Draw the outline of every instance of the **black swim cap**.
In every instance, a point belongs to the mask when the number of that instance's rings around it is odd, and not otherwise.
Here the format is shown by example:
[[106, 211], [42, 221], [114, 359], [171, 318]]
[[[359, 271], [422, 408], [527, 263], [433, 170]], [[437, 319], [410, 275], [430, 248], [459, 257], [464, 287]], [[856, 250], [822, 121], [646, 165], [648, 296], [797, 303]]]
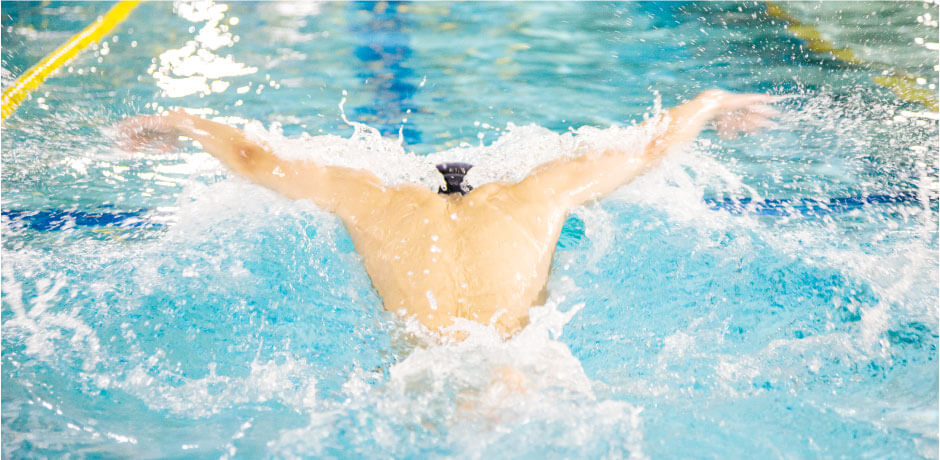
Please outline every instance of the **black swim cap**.
[[443, 163], [436, 166], [439, 171], [444, 177], [446, 184], [437, 191], [441, 194], [447, 194], [458, 193], [462, 195], [473, 189], [469, 185], [462, 184], [465, 175], [473, 166], [466, 163]]

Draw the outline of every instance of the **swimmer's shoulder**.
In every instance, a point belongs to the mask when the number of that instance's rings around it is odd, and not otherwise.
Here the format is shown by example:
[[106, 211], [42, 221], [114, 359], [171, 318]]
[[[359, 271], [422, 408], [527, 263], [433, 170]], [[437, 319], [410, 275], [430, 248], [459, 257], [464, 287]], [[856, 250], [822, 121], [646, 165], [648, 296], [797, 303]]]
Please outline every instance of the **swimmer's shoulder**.
[[475, 189], [466, 195], [464, 199], [470, 198], [479, 202], [497, 204], [497, 203], [510, 205], [514, 207], [523, 206], [529, 204], [544, 203], [544, 193], [533, 193], [529, 188], [521, 187], [519, 182], [492, 182], [481, 186]]
[[474, 189], [464, 196], [463, 199], [485, 200], [498, 197], [503, 194], [505, 194], [511, 184], [506, 182], [491, 182], [482, 185]]
[[393, 202], [413, 202], [417, 204], [436, 202], [443, 202], [444, 198], [438, 194], [423, 186], [414, 184], [404, 184], [400, 185], [390, 186], [386, 188], [386, 194], [388, 199]]
[[386, 192], [390, 201], [399, 203], [408, 202], [420, 205], [445, 204], [464, 206], [474, 203], [479, 204], [489, 204], [506, 201], [517, 201], [518, 195], [514, 183], [504, 182], [492, 182], [479, 186], [463, 196], [450, 195], [443, 195], [420, 185], [412, 184], [405, 184], [387, 187]]

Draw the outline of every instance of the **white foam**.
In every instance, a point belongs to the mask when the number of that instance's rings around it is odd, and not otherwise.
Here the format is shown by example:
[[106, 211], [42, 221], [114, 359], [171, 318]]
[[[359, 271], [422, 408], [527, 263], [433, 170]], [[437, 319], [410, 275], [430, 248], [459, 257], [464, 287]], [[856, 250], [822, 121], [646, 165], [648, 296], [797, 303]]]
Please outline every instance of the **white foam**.
[[[356, 414], [370, 429], [346, 435], [376, 444], [389, 453], [401, 449], [403, 432], [428, 430], [428, 424], [446, 430], [445, 444], [466, 458], [486, 458], [493, 449], [499, 450], [505, 432], [525, 426], [557, 425], [564, 435], [550, 441], [550, 445], [562, 445], [572, 449], [583, 448], [611, 436], [623, 440], [612, 455], [623, 455], [623, 449], [629, 450], [631, 458], [644, 458], [641, 409], [624, 402], [599, 400], [594, 395], [593, 384], [567, 346], [559, 340], [564, 327], [583, 306], [578, 305], [566, 311], [558, 310], [558, 303], [564, 299], [556, 296], [545, 306], [532, 308], [530, 325], [513, 337], [505, 340], [494, 328], [461, 319], [451, 330], [465, 332], [468, 336], [462, 341], [441, 341], [440, 336], [426, 335], [409, 355], [391, 366], [388, 381], [374, 388], [364, 382], [370, 378], [361, 371], [352, 372], [343, 388], [346, 401], [311, 412], [308, 426], [285, 432], [272, 446], [279, 456], [321, 455], [324, 451], [324, 442], [333, 435], [334, 426], [349, 414]], [[405, 327], [421, 327], [415, 323]]]
[[[581, 306], [561, 311], [560, 289], [579, 290], [567, 278], [552, 276], [553, 299], [548, 305], [531, 309], [532, 324], [510, 340], [504, 340], [491, 327], [460, 320], [454, 329], [470, 333], [462, 343], [442, 343], [424, 330], [421, 347], [391, 367], [389, 381], [374, 389], [361, 371], [353, 372], [342, 389], [351, 400], [338, 407], [317, 399], [311, 364], [289, 354], [283, 360], [253, 361], [249, 376], [240, 378], [211, 374], [176, 386], [165, 383], [170, 372], [159, 354], [135, 357], [140, 364], [120, 374], [92, 372], [102, 353], [95, 333], [66, 306], [71, 280], [57, 275], [37, 281], [37, 296], [25, 300], [19, 280], [44, 276], [41, 259], [50, 257], [21, 247], [4, 251], [4, 303], [14, 317], [4, 322], [4, 333], [23, 334], [27, 354], [46, 361], [64, 353], [82, 354], [89, 377], [101, 388], [121, 388], [142, 398], [150, 407], [198, 417], [214, 414], [242, 402], [280, 401], [308, 412], [310, 425], [282, 435], [273, 447], [288, 452], [305, 445], [316, 455], [318, 439], [328, 436], [336, 419], [359, 409], [391, 418], [402, 413], [417, 417], [462, 414], [478, 422], [500, 412], [491, 427], [512, 419], [569, 421], [591, 427], [621, 420], [629, 424], [629, 450], [641, 452], [640, 410], [626, 403], [596, 400], [597, 383], [590, 380], [569, 348], [560, 339], [565, 325]], [[935, 214], [926, 211], [919, 215], [921, 240], [891, 245], [887, 253], [872, 253], [830, 221], [788, 225], [709, 210], [702, 199], [708, 189], [724, 196], [762, 197], [742, 176], [711, 156], [705, 144], [668, 156], [658, 168], [614, 194], [612, 198], [660, 210], [672, 224], [701, 230], [699, 244], [711, 244], [727, 229], [754, 229], [739, 238], [746, 251], [748, 238], [760, 239], [777, 251], [840, 272], [871, 285], [881, 302], [862, 308], [859, 325], [800, 339], [773, 339], [754, 352], [732, 355], [699, 350], [689, 344], [721, 342], [722, 331], [704, 331], [698, 322], [665, 338], [655, 373], [621, 384], [629, 395], [683, 396], [670, 366], [708, 357], [718, 380], [711, 396], [741, 398], [765, 391], [750, 384], [757, 376], [795, 382], [820, 370], [824, 358], [856, 363], [887, 355], [891, 347], [882, 339], [899, 312], [935, 322], [938, 306], [923, 300], [936, 298], [933, 283], [939, 272], [929, 237], [935, 234]], [[285, 137], [277, 125], [266, 128], [254, 121], [246, 126], [247, 132], [283, 157], [373, 170], [386, 184], [420, 183], [434, 190], [441, 182], [434, 164], [443, 161], [466, 161], [477, 165], [466, 178], [474, 187], [490, 181], [516, 181], [541, 162], [611, 145], [642, 141], [649, 133], [634, 127], [602, 129], [587, 128], [561, 135], [537, 126], [511, 126], [490, 146], [462, 147], [424, 157], [404, 151], [401, 144], [364, 125], [354, 125], [353, 136]], [[177, 244], [228, 237], [251, 229], [232, 227], [231, 222], [263, 226], [278, 218], [295, 221], [315, 219], [318, 241], [329, 241], [340, 222], [309, 203], [289, 201], [236, 177], [208, 185], [187, 180], [171, 227], [156, 240], [137, 244], [129, 263], [166, 260], [165, 249]], [[614, 250], [618, 228], [603, 206], [587, 206], [574, 211], [583, 218], [591, 245], [580, 252], [592, 262]], [[470, 424], [455, 427], [449, 441], [483, 457], [485, 446], [497, 440]], [[70, 254], [86, 253], [107, 260], [127, 259], [126, 247], [85, 241], [61, 249]], [[137, 292], [144, 296], [160, 277], [160, 263], [140, 263], [134, 270]], [[193, 159], [167, 175], [218, 168], [207, 155], [192, 155]], [[398, 441], [392, 422], [380, 422], [371, 434], [391, 447]], [[513, 392], [498, 374], [505, 367], [519, 373], [528, 392]], [[907, 412], [897, 410], [890, 425], [918, 431], [927, 426], [917, 407], [909, 413], [920, 418], [906, 425], [899, 421]], [[212, 254], [202, 254], [210, 269], [222, 269]], [[846, 125], [827, 120], [822, 127], [843, 130]], [[163, 369], [156, 379], [147, 372], [153, 364]], [[231, 270], [238, 276], [251, 276], [237, 264]], [[824, 114], [825, 99], [811, 103]], [[421, 337], [420, 328], [410, 323], [409, 331]], [[134, 308], [128, 305], [104, 305], [100, 308]], [[833, 238], [840, 238], [844, 247], [834, 247]], [[582, 433], [572, 429], [572, 443]], [[929, 152], [912, 152], [929, 160]], [[853, 129], [835, 134], [851, 136]]]
[[159, 352], [154, 363], [142, 363], [119, 376], [108, 376], [99, 374], [94, 377], [95, 384], [101, 388], [119, 388], [140, 397], [153, 410], [167, 410], [191, 417], [205, 417], [244, 403], [262, 403], [270, 401], [277, 401], [299, 409], [309, 409], [315, 407], [317, 400], [316, 380], [312, 374], [313, 367], [302, 359], [287, 355], [268, 361], [255, 360], [251, 362], [249, 374], [245, 377], [235, 377], [216, 374], [214, 365], [210, 365], [209, 374], [202, 378], [188, 378], [181, 386], [167, 383], [170, 371], [164, 367], [157, 377], [152, 376], [147, 370], [163, 360]]
[[475, 188], [491, 182], [516, 182], [527, 176], [532, 169], [539, 165], [558, 158], [575, 156], [607, 149], [635, 149], [638, 156], [642, 151], [635, 147], [645, 144], [658, 127], [654, 124], [643, 127], [614, 127], [603, 129], [584, 127], [576, 131], [559, 134], [537, 125], [516, 126], [510, 123], [496, 142], [486, 146], [463, 146], [427, 155], [419, 155], [404, 150], [400, 141], [382, 137], [378, 130], [363, 124], [344, 119], [354, 130], [350, 137], [331, 135], [312, 136], [305, 133], [296, 137], [285, 137], [279, 124], [274, 123], [266, 129], [260, 122], [248, 122], [244, 129], [248, 136], [255, 141], [267, 145], [279, 156], [288, 160], [307, 161], [367, 170], [375, 174], [387, 185], [420, 184], [434, 190], [443, 185], [443, 179], [434, 165], [446, 162], [466, 162], [474, 165], [465, 178], [467, 184]]
[[2, 288], [4, 292], [4, 303], [14, 314], [13, 318], [3, 322], [4, 334], [17, 333], [24, 335], [25, 353], [43, 361], [52, 361], [72, 352], [76, 352], [83, 357], [82, 368], [87, 371], [93, 369], [101, 359], [101, 345], [94, 330], [79, 318], [80, 307], [69, 308], [58, 299], [64, 297], [62, 291], [68, 285], [66, 278], [59, 276], [52, 278], [39, 278], [36, 282], [36, 294], [25, 300], [21, 282], [17, 278], [28, 277], [15, 272], [11, 263], [4, 259]]

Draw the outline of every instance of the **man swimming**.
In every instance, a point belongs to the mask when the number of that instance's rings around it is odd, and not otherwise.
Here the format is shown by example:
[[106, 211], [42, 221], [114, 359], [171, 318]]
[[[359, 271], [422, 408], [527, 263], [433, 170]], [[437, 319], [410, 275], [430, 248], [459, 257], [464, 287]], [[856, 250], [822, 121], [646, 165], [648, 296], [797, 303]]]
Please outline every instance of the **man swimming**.
[[122, 140], [129, 151], [159, 140], [171, 145], [181, 136], [190, 137], [234, 172], [294, 200], [307, 199], [341, 218], [387, 311], [414, 318], [429, 329], [440, 331], [452, 325], [456, 317], [493, 325], [501, 334], [509, 336], [527, 325], [530, 307], [543, 302], [554, 249], [570, 209], [605, 196], [650, 168], [667, 152], [694, 139], [713, 120], [723, 138], [768, 127], [777, 112], [768, 105], [780, 98], [761, 94], [735, 94], [712, 89], [646, 123], [659, 123], [657, 132], [647, 144], [586, 153], [574, 158], [561, 158], [542, 164], [518, 183], [488, 183], [470, 191], [461, 180], [470, 165], [450, 164], [438, 167], [447, 180], [438, 193], [418, 185], [385, 186], [371, 171], [282, 159], [269, 149], [248, 139], [241, 130], [176, 110], [164, 115], [143, 115], [125, 120], [118, 125]]

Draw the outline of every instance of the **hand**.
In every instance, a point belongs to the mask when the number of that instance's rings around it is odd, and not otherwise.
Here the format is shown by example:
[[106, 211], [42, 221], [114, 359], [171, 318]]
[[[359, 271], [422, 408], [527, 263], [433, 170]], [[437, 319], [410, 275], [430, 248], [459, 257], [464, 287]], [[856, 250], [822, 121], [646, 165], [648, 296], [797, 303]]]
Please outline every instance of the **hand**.
[[117, 140], [120, 148], [130, 152], [136, 152], [146, 147], [153, 147], [162, 152], [167, 152], [175, 148], [179, 142], [179, 134], [176, 128], [178, 119], [186, 114], [181, 109], [165, 115], [141, 115], [126, 119], [118, 123], [115, 127], [117, 131]]
[[734, 94], [719, 90], [704, 91], [699, 97], [715, 122], [715, 127], [721, 137], [727, 139], [732, 139], [743, 133], [747, 134], [776, 126], [771, 119], [780, 113], [769, 105], [786, 97], [761, 94]]

